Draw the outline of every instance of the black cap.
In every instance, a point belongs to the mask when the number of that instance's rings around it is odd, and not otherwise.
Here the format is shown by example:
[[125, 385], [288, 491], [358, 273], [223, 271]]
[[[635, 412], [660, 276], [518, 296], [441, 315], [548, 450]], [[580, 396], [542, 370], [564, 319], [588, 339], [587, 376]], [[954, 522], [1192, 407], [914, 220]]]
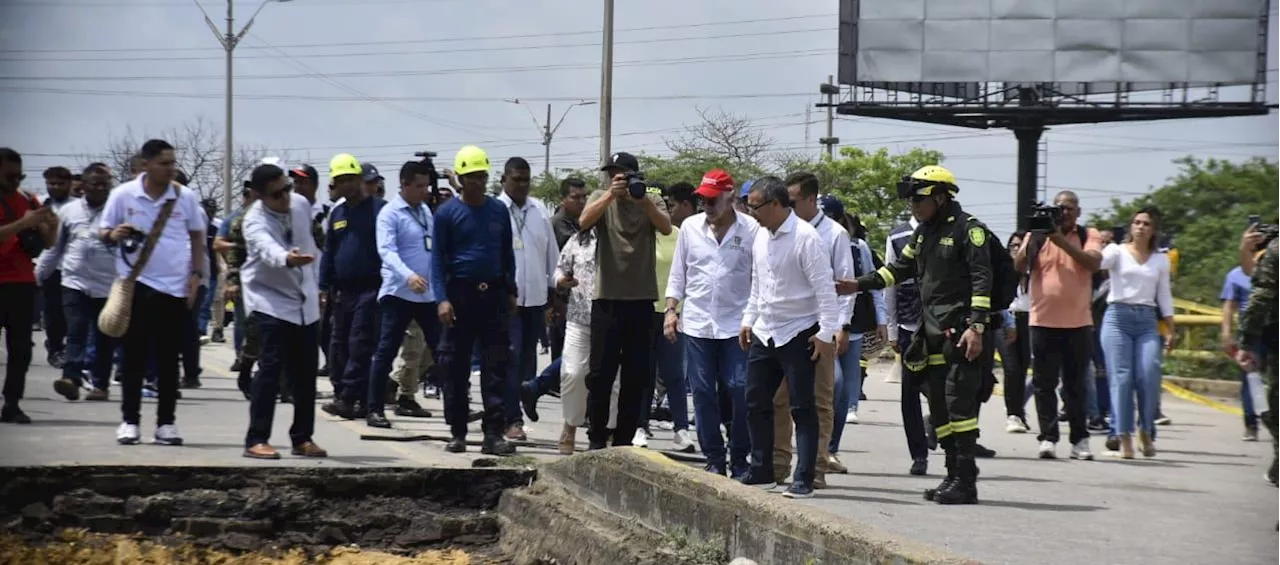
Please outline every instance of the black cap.
[[625, 152], [620, 152], [612, 155], [601, 169], [603, 171], [613, 168], [620, 168], [630, 172], [639, 172], [639, 163], [635, 156]]
[[293, 168], [288, 173], [290, 177], [295, 177], [307, 178], [317, 182], [318, 184], [319, 178], [317, 170], [312, 166], [308, 164], [304, 164]]
[[362, 163], [362, 180], [365, 182], [372, 182], [378, 180], [383, 180], [382, 176], [374, 165], [370, 163]]

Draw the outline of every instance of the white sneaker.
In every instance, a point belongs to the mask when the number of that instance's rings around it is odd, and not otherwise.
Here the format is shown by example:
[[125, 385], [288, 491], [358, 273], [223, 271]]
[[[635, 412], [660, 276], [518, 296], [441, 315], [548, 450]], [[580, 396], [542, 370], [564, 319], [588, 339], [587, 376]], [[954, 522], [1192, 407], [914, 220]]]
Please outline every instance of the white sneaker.
[[694, 453], [696, 450], [696, 443], [691, 433], [687, 430], [680, 430], [675, 432], [673, 443], [676, 450], [685, 453]]
[[181, 446], [183, 443], [183, 439], [180, 435], [177, 427], [173, 424], [166, 424], [158, 427], [155, 432], [154, 443], [164, 445]]
[[850, 409], [847, 414], [846, 419], [846, 424], [858, 424], [859, 420], [855, 409]]
[[633, 440], [632, 445], [636, 447], [647, 448], [648, 446], [648, 438], [646, 433], [643, 428], [637, 428]]
[[138, 426], [134, 424], [122, 423], [117, 429], [116, 438], [118, 443], [122, 445], [137, 445], [140, 441], [140, 434]]
[[1056, 459], [1056, 444], [1049, 441], [1043, 441], [1040, 443], [1039, 458], [1044, 459]]
[[1071, 459], [1086, 460], [1093, 460], [1094, 457], [1090, 449], [1088, 438], [1084, 438], [1072, 446], [1072, 448], [1069, 456]]
[[1020, 434], [1029, 432], [1029, 428], [1021, 418], [1015, 415], [1011, 415], [1007, 417], [1006, 431], [1007, 433], [1016, 434]]

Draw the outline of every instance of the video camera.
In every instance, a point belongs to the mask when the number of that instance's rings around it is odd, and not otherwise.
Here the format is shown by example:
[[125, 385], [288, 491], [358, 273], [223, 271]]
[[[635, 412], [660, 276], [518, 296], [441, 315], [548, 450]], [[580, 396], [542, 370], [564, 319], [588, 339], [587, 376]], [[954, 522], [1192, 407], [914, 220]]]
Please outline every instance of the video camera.
[[433, 159], [438, 156], [438, 152], [428, 151], [414, 152], [414, 156], [422, 158], [421, 163], [427, 168], [430, 188], [430, 194], [428, 200], [428, 206], [434, 210], [439, 198], [439, 183], [440, 175], [435, 166]]
[[1062, 207], [1055, 205], [1048, 205], [1042, 202], [1033, 203], [1031, 213], [1028, 217], [1028, 231], [1034, 233], [1046, 234], [1051, 233], [1059, 228], [1059, 224], [1063, 213]]
[[645, 174], [642, 172], [626, 172], [625, 175], [628, 185], [628, 189], [632, 198], [639, 199], [645, 197], [648, 187], [645, 180]]

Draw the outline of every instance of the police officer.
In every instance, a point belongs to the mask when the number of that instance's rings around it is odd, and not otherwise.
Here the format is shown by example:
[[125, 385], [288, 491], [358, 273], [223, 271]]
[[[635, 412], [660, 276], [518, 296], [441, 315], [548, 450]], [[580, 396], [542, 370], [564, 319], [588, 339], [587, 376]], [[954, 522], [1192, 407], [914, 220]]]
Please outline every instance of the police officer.
[[836, 288], [840, 294], [884, 288], [916, 277], [923, 307], [922, 326], [902, 355], [905, 367], [923, 375], [927, 388], [932, 424], [946, 455], [947, 476], [937, 488], [926, 490], [924, 498], [943, 504], [972, 504], [977, 502], [975, 449], [978, 435], [979, 390], [982, 384], [983, 363], [995, 347], [987, 326], [992, 301], [993, 279], [990, 232], [980, 221], [964, 212], [954, 198], [958, 190], [954, 174], [941, 166], [926, 166], [903, 178], [898, 187], [899, 196], [910, 200], [911, 212], [920, 223], [900, 256], [883, 267], [854, 281], [839, 281]]
[[[1278, 262], [1280, 254], [1279, 240], [1273, 240], [1267, 245], [1265, 253], [1258, 262], [1252, 278], [1252, 286], [1248, 301], [1239, 315], [1240, 334], [1237, 360], [1245, 371], [1263, 371], [1268, 404], [1262, 418], [1273, 438], [1273, 460], [1266, 476], [1271, 485], [1277, 484], [1278, 463], [1277, 452], [1277, 438], [1280, 433], [1277, 423], [1277, 362], [1277, 334], [1280, 324], [1277, 320], [1277, 306], [1280, 300], [1277, 282], [1280, 278]], [[1263, 356], [1257, 355], [1256, 350], [1263, 352]]]

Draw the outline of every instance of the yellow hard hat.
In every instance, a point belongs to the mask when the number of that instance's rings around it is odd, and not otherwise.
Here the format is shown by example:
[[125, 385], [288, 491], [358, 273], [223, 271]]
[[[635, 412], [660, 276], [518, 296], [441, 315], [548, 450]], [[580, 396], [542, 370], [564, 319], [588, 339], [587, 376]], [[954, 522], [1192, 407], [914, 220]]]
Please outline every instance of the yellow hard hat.
[[956, 194], [958, 190], [956, 178], [948, 169], [937, 165], [928, 165], [918, 169], [912, 173], [903, 177], [898, 186], [899, 197], [904, 198], [915, 196], [929, 196], [933, 194], [934, 187], [944, 188], [952, 194]]
[[453, 171], [459, 176], [475, 172], [483, 171], [487, 172], [490, 168], [490, 162], [485, 151], [477, 146], [465, 146], [458, 151], [455, 157]]
[[362, 171], [360, 162], [353, 156], [349, 154], [343, 153], [333, 157], [330, 162], [330, 170], [329, 174], [331, 179], [346, 175], [360, 175]]

